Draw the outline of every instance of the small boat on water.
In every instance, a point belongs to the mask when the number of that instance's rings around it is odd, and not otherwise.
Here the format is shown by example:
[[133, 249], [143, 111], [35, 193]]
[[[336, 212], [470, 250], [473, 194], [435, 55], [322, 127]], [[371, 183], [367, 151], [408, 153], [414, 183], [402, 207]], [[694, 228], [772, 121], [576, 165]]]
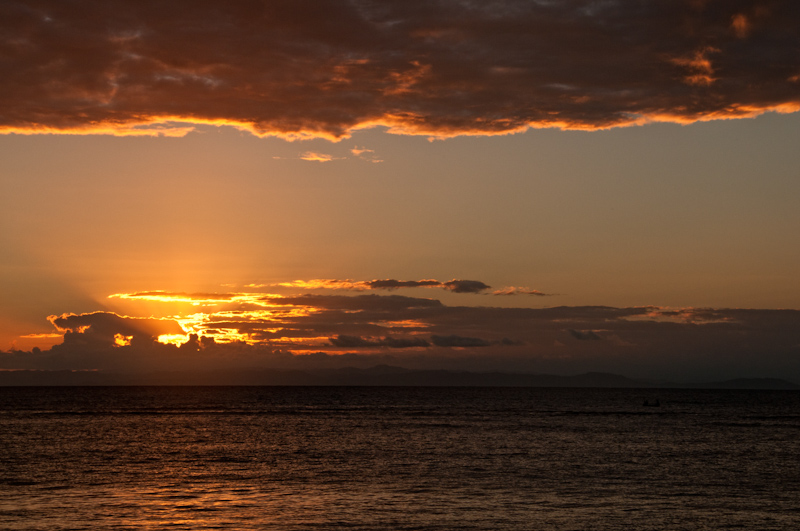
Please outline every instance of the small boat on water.
[[644, 408], [645, 407], [660, 407], [660, 402], [657, 398], [656, 400], [652, 402], [647, 399], [645, 399], [643, 403]]

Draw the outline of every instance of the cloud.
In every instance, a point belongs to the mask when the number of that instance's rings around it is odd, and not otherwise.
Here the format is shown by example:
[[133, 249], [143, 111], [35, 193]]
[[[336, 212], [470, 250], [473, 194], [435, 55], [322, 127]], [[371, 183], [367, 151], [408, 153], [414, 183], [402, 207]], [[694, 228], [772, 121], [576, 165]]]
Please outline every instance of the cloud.
[[360, 148], [357, 146], [350, 150], [352, 154], [356, 157], [369, 162], [376, 163], [380, 163], [384, 161], [378, 158], [374, 150], [364, 148]]
[[625, 2], [500, 0], [492, 2], [297, 1], [238, 3], [145, 0], [133, 3], [116, 0], [80, 2], [8, 0], [0, 4], [0, 47], [3, 51], [3, 82], [0, 86], [0, 131], [24, 133], [94, 133], [124, 135], [184, 135], [198, 124], [229, 125], [264, 136], [343, 138], [359, 128], [385, 126], [393, 133], [438, 136], [507, 134], [538, 126], [590, 130], [659, 121], [679, 122], [752, 116], [768, 111], [793, 112], [800, 109], [796, 80], [800, 72], [800, 56], [796, 54], [800, 8], [798, 2], [761, 0], [685, 2]]
[[393, 290], [403, 288], [440, 288], [457, 293], [480, 293], [492, 287], [480, 281], [455, 279], [444, 282], [432, 279], [414, 280], [379, 279], [367, 281], [362, 281], [331, 279], [314, 279], [312, 280], [299, 280], [277, 284], [276, 286], [309, 289], [326, 289], [359, 291], [370, 290]]
[[[535, 308], [472, 306], [449, 306], [436, 299], [386, 294], [303, 294], [288, 296], [259, 293], [175, 293], [151, 291], [117, 295], [130, 314], [140, 303], [142, 314], [149, 315], [163, 304], [163, 314], [174, 318], [133, 317], [107, 312], [50, 316], [56, 332], [64, 336], [63, 342], [46, 350], [0, 352], [0, 369], [80, 369], [125, 371], [207, 369], [238, 367], [319, 367], [370, 366], [383, 363], [410, 368], [519, 371], [573, 374], [589, 371], [613, 372], [634, 376], [665, 379], [721, 379], [745, 376], [782, 377], [800, 381], [800, 311], [714, 308], [608, 307], [600, 306]], [[216, 301], [212, 304], [173, 304], [177, 301]]]
[[731, 22], [731, 27], [736, 36], [740, 38], [744, 38], [748, 36], [751, 28], [751, 22], [749, 21], [747, 16], [741, 13], [733, 15]]
[[489, 289], [492, 287], [480, 281], [466, 280], [453, 280], [442, 283], [443, 287], [448, 290], [457, 293], [479, 293]]
[[137, 318], [122, 316], [108, 312], [96, 312], [80, 314], [64, 314], [60, 316], [52, 316], [48, 318], [58, 331], [69, 334], [79, 334], [101, 340], [112, 340], [115, 335], [154, 337], [166, 334], [181, 334], [185, 333], [177, 321], [169, 319]]
[[671, 59], [673, 63], [686, 69], [686, 73], [684, 77], [685, 82], [690, 85], [708, 86], [717, 81], [718, 77], [714, 77], [714, 70], [709, 55], [721, 51], [713, 47], [707, 47], [702, 49], [696, 50], [688, 57], [678, 57]]
[[321, 153], [308, 151], [301, 154], [299, 158], [302, 160], [316, 162], [329, 162], [335, 160], [341, 160], [341, 157], [335, 157], [332, 155]]
[[258, 287], [282, 287], [306, 289], [325, 289], [362, 291], [370, 288], [365, 282], [349, 280], [329, 279], [313, 279], [311, 280], [297, 280], [289, 282], [284, 282], [272, 285], [258, 285]]
[[431, 279], [415, 281], [404, 281], [392, 279], [385, 279], [381, 280], [364, 281], [364, 285], [371, 289], [382, 289], [391, 290], [401, 288], [430, 287], [442, 287], [444, 284], [436, 280]]
[[234, 293], [197, 293], [173, 292], [156, 290], [154, 291], [144, 291], [140, 292], [112, 294], [108, 298], [115, 298], [135, 300], [143, 300], [159, 302], [176, 302], [199, 303], [206, 303], [210, 304], [217, 303], [231, 302], [239, 300], [246, 300], [251, 297], [247, 295]]
[[493, 295], [497, 295], [508, 296], [521, 294], [525, 295], [540, 296], [552, 296], [552, 294], [545, 293], [538, 290], [532, 289], [528, 287], [519, 287], [509, 286], [492, 292]]

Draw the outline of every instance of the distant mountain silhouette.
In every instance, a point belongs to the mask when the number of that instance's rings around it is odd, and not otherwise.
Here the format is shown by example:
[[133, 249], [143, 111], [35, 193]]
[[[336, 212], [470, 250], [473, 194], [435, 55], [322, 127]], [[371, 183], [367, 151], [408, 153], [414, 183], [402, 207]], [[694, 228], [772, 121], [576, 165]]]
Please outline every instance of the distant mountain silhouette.
[[384, 365], [364, 369], [352, 367], [309, 370], [263, 369], [204, 372], [160, 372], [141, 374], [108, 373], [97, 371], [0, 371], [0, 386], [49, 386], [110, 385], [203, 385], [330, 386], [440, 386], [531, 387], [634, 388], [753, 389], [798, 390], [800, 385], [785, 380], [773, 378], [741, 378], [716, 382], [688, 383], [634, 379], [615, 374], [594, 372], [571, 376], [493, 372], [475, 372], [444, 370], [416, 370]]

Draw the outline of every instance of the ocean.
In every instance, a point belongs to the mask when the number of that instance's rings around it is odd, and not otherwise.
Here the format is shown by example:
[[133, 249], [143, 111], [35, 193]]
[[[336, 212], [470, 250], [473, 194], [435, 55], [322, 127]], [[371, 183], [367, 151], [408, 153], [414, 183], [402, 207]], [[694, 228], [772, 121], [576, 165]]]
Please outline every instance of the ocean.
[[0, 530], [156, 529], [315, 530], [692, 530], [709, 529], [794, 530], [800, 529], [800, 391], [381, 387], [0, 387]]

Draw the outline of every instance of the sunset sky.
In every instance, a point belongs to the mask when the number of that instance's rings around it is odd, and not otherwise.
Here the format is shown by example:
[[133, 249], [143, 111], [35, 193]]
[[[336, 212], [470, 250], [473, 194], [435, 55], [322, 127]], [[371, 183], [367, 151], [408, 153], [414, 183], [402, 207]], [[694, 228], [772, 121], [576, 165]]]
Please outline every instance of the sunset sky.
[[391, 364], [409, 367], [571, 373], [593, 370], [655, 378], [800, 377], [800, 4], [789, 0], [581, 1], [379, 1], [161, 2], [9, 0], [0, 4], [0, 369], [152, 370]]

